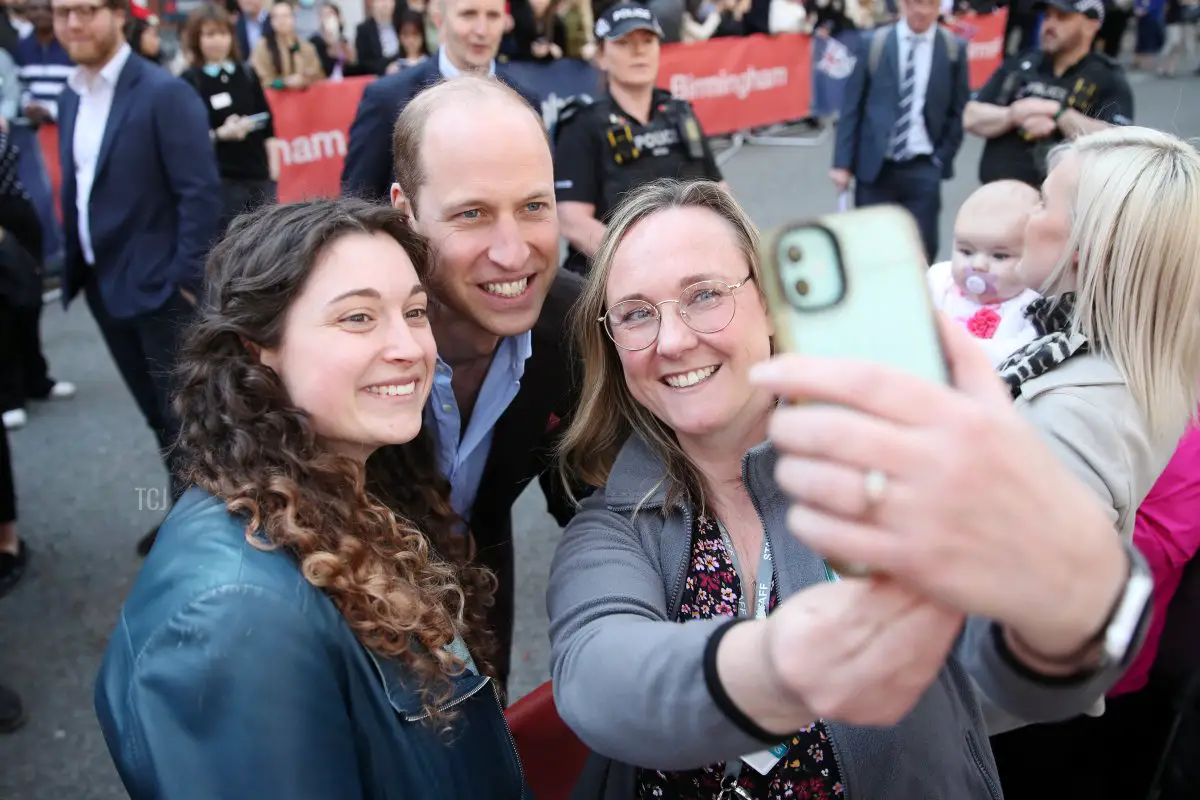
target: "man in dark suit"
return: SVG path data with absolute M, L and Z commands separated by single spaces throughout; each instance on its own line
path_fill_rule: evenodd
M 356 27 L 355 48 L 359 66 L 365 74 L 384 75 L 395 60 L 403 54 L 395 20 L 395 0 L 369 0 L 368 5 L 371 15 Z
M 938 27 L 939 0 L 899 0 L 903 19 L 861 38 L 855 67 L 847 82 L 837 132 L 831 180 L 840 192 L 845 192 L 854 178 L 856 206 L 892 203 L 905 207 L 917 220 L 929 260 L 938 258 L 938 223 L 941 206 L 941 181 L 953 178 L 953 163 L 963 140 L 962 112 L 969 96 L 967 42 Z
M 239 53 L 243 62 L 249 62 L 255 46 L 260 39 L 271 32 L 270 16 L 268 10 L 263 8 L 263 0 L 237 0 L 238 11 L 235 27 L 235 31 Z
M 372 82 L 364 91 L 351 127 L 342 176 L 342 194 L 382 200 L 388 197 L 393 178 L 391 138 L 394 124 L 403 109 L 416 94 L 440 80 L 461 74 L 475 72 L 492 75 L 519 91 L 534 108 L 540 108 L 538 98 L 507 77 L 503 66 L 495 62 L 506 23 L 505 0 L 433 0 L 430 9 L 438 29 L 441 45 L 436 56 L 414 66 Z
M 163 451 L 171 477 L 172 496 L 180 493 L 168 458 L 178 428 L 169 405 L 169 378 L 181 329 L 189 320 L 203 281 L 203 262 L 217 232 L 222 209 L 222 192 L 204 104 L 187 84 L 131 52 L 123 33 L 129 0 L 53 0 L 55 34 L 78 66 L 60 100 L 60 162 L 62 166 L 62 205 L 66 250 L 63 307 L 82 291 L 115 363 Z M 152 542 L 153 532 L 138 547 L 144 553 Z
M 555 205 L 553 162 L 541 118 L 512 88 L 479 75 L 451 79 L 422 93 L 409 104 L 396 125 L 393 206 L 407 210 L 415 228 L 430 238 L 436 259 L 429 287 L 436 301 L 428 314 L 439 350 L 434 386 L 425 410 L 425 425 L 434 432 L 441 469 L 450 482 L 451 503 L 473 535 L 479 561 L 494 571 L 500 584 L 488 618 L 502 645 L 496 665 L 503 679 L 508 675 L 513 621 L 514 571 L 511 508 L 531 480 L 538 477 L 552 514 L 564 526 L 575 511 L 553 468 L 555 445 L 578 398 L 566 340 L 567 315 L 583 287 L 580 277 L 559 268 L 559 230 Z

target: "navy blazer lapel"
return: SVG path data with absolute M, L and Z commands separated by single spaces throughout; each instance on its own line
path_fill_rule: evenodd
M 930 108 L 944 108 L 948 104 L 947 95 L 952 77 L 950 73 L 949 56 L 945 39 L 941 32 L 935 30 L 933 38 L 933 47 L 930 73 L 925 93 L 924 114 L 927 121 L 930 117 Z M 931 129 L 929 133 L 931 137 L 935 134 Z
M 135 87 L 141 76 L 140 56 L 131 52 L 118 77 L 97 160 L 95 174 L 96 181 L 104 169 L 121 126 L 133 103 Z
M 882 57 L 889 68 L 880 72 L 894 77 L 889 88 L 892 95 L 893 102 L 898 105 L 900 98 L 900 88 L 903 80 L 902 67 L 900 61 L 899 34 L 898 25 L 892 25 L 885 45 Z
M 74 180 L 75 168 L 74 162 L 73 141 L 79 101 L 78 96 L 73 92 L 68 90 L 63 92 L 59 104 L 59 150 L 60 162 L 63 168 L 62 180 Z

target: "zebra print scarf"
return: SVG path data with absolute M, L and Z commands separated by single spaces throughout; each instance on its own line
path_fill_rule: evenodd
M 998 367 L 998 372 L 1008 385 L 1015 400 L 1020 394 L 1023 383 L 1050 371 L 1073 356 L 1087 351 L 1088 343 L 1085 337 L 1069 330 L 1075 303 L 1075 293 L 1065 293 L 1058 296 L 1042 297 L 1030 303 L 1025 312 L 1037 332 L 1037 338 L 1012 354 Z

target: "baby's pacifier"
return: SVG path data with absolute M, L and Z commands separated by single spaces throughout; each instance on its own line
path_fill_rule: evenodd
M 965 288 L 974 295 L 981 296 L 994 289 L 994 281 L 989 274 L 972 273 L 965 279 L 964 284 Z

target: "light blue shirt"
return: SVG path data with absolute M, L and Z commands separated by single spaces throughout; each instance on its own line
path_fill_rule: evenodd
M 261 39 L 264 25 L 269 16 L 269 11 L 265 9 L 260 12 L 256 20 L 246 15 L 245 19 L 246 23 L 247 41 L 250 52 L 241 55 L 245 61 L 249 61 L 258 42 Z
M 451 484 L 451 503 L 456 512 L 468 523 L 490 451 L 495 425 L 518 393 L 526 362 L 532 352 L 532 334 L 528 331 L 520 335 L 501 339 L 483 382 L 466 430 L 462 432 L 462 420 L 452 386 L 452 368 L 438 357 L 433 386 L 425 410 L 425 424 L 433 426 L 436 433 L 438 458 L 441 471 Z
M 441 45 L 438 51 L 438 65 L 439 71 L 443 78 L 450 79 L 460 76 L 462 72 L 451 62 L 446 52 L 445 46 Z M 488 77 L 495 77 L 495 58 L 489 63 L 489 68 Z

